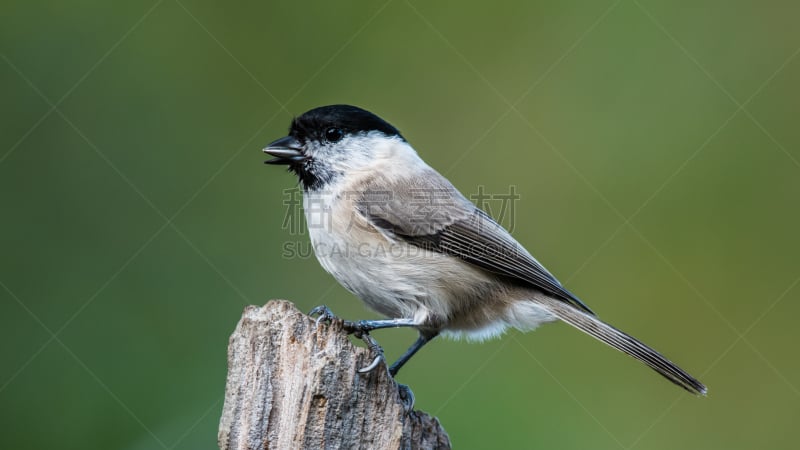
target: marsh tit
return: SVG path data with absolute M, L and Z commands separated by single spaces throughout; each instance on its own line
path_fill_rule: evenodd
M 345 322 L 346 329 L 363 336 L 378 328 L 415 327 L 420 337 L 389 369 L 392 376 L 426 343 L 439 335 L 481 340 L 497 336 L 510 327 L 529 332 L 543 323 L 560 320 L 637 359 L 682 388 L 696 394 L 706 394 L 706 386 L 644 343 L 600 320 L 591 309 L 567 289 L 508 233 L 502 226 L 464 197 L 447 179 L 425 163 L 396 128 L 370 112 L 354 106 L 332 105 L 310 110 L 292 121 L 288 135 L 269 144 L 263 151 L 274 157 L 265 163 L 287 165 L 302 184 L 304 209 L 312 247 L 322 267 L 370 308 L 388 319 Z M 329 309 L 320 306 L 313 311 L 325 319 L 333 318 Z

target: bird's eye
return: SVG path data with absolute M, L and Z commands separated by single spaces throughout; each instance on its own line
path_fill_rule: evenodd
M 327 141 L 334 143 L 339 141 L 343 138 L 344 134 L 341 129 L 332 127 L 333 128 L 328 128 L 325 132 L 325 137 Z

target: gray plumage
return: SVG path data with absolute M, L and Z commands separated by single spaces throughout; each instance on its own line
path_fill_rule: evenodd
M 393 368 L 393 374 L 425 343 L 439 334 L 478 340 L 494 337 L 511 327 L 528 332 L 542 323 L 560 320 L 639 360 L 689 392 L 705 394 L 705 386 L 650 347 L 598 319 L 584 303 L 570 292 L 501 226 L 465 198 L 448 180 L 424 163 L 395 128 L 365 110 L 341 105 L 315 109 L 294 120 L 289 136 L 268 146 L 264 151 L 278 157 L 268 162 L 288 164 L 304 184 L 304 206 L 312 245 L 322 266 L 372 309 L 392 319 L 407 319 L 404 323 L 420 330 L 421 338 Z

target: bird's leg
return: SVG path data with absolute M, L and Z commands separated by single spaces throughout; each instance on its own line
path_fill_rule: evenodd
M 384 328 L 388 328 L 410 326 L 414 326 L 413 319 L 387 319 L 385 320 L 363 320 L 355 322 L 348 321 L 344 321 L 343 327 L 346 331 L 363 340 L 371 351 L 377 355 L 369 365 L 358 370 L 359 373 L 366 373 L 372 371 L 378 366 L 380 362 L 385 360 L 382 348 L 379 345 L 369 333 L 374 330 Z
M 404 318 L 394 319 L 350 321 L 343 321 L 343 326 L 344 330 L 360 339 L 362 339 L 373 352 L 377 354 L 372 363 L 363 368 L 359 369 L 359 373 L 365 373 L 375 369 L 384 357 L 382 349 L 372 337 L 369 333 L 374 330 L 387 328 L 408 327 L 415 327 L 419 325 L 412 319 Z M 393 364 L 390 369 L 390 373 L 393 377 L 401 367 L 421 348 L 429 341 L 435 337 L 438 333 L 424 333 L 420 332 L 420 336 L 417 340 L 398 361 Z M 309 315 L 320 314 L 316 322 L 333 320 L 335 316 L 325 305 L 314 308 Z
M 343 328 L 348 334 L 361 333 L 368 333 L 374 330 L 378 329 L 402 327 L 414 327 L 418 325 L 413 319 L 408 319 L 402 318 L 400 319 L 366 320 L 354 321 L 343 321 Z M 318 316 L 315 323 L 330 322 L 339 318 L 325 305 L 321 305 L 314 308 L 309 312 L 308 316 Z
M 352 334 L 363 341 L 371 352 L 376 355 L 370 364 L 362 368 L 358 369 L 358 373 L 367 373 L 377 368 L 380 363 L 384 358 L 383 350 L 377 342 L 368 332 L 376 329 L 405 326 L 413 326 L 411 319 L 392 319 L 390 320 L 364 320 L 355 322 L 349 321 L 343 321 L 343 328 L 348 334 Z M 316 324 L 318 325 L 322 322 L 329 322 L 338 319 L 332 311 L 326 305 L 321 305 L 314 308 L 309 312 L 309 316 L 313 316 L 317 315 Z
M 418 338 L 406 352 L 394 363 L 390 366 L 389 371 L 392 377 L 394 377 L 403 365 L 409 361 L 413 355 L 414 355 L 427 343 L 433 339 L 438 335 L 438 332 L 429 333 L 425 333 L 421 331 Z
M 392 377 L 394 377 L 402 366 L 428 342 L 433 339 L 438 335 L 438 332 L 426 332 L 420 331 L 419 337 L 405 353 L 389 368 L 389 372 Z M 407 413 L 413 410 L 415 399 L 414 394 L 408 386 L 398 383 L 398 392 L 401 400 Z
M 343 326 L 348 333 L 368 333 L 374 330 L 387 328 L 408 327 L 415 327 L 419 325 L 412 319 L 402 319 L 366 320 L 362 320 L 354 322 L 348 321 L 344 321 Z

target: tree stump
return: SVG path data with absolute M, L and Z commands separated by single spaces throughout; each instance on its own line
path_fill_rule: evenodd
M 228 350 L 228 370 L 224 405 L 218 433 L 218 444 L 221 450 L 259 449 L 334 448 L 393 449 L 450 449 L 449 437 L 438 421 L 424 412 L 408 411 L 398 392 L 398 386 L 389 375 L 385 363 L 368 373 L 357 373 L 358 369 L 368 365 L 374 357 L 367 349 L 354 346 L 343 329 L 341 321 L 318 325 L 288 301 L 272 300 L 262 307 L 247 306 L 230 340 Z

